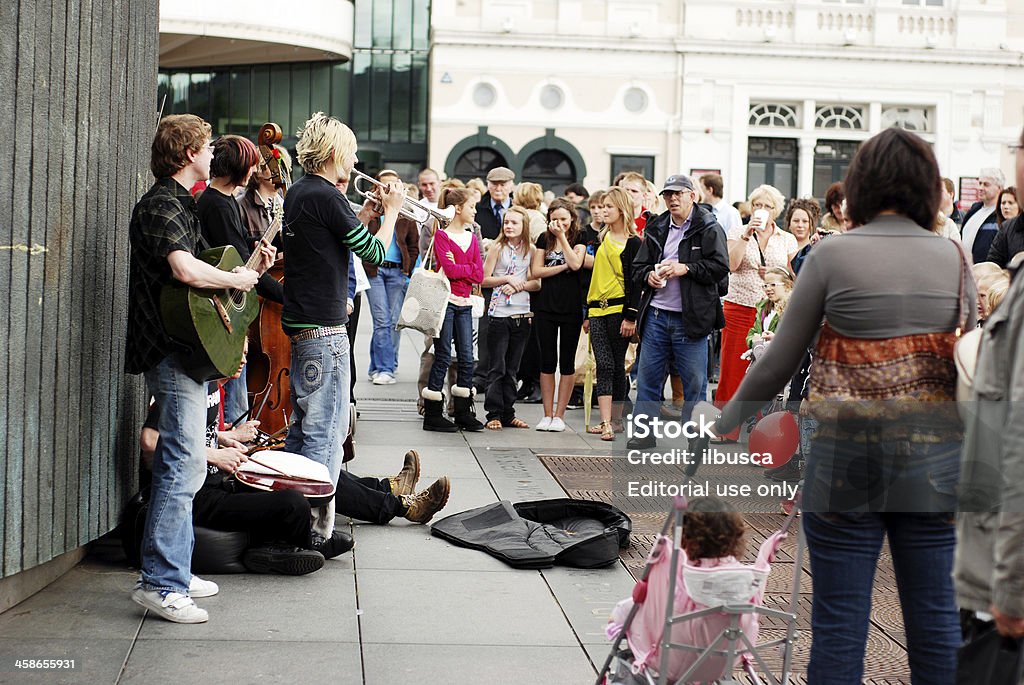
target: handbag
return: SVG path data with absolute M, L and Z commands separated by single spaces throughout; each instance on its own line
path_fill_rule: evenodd
M 956 685 L 1018 685 L 1024 681 L 1024 640 L 1005 637 L 998 633 L 993 622 L 984 622 L 972 620 L 972 624 L 966 632 L 965 641 L 959 649 L 956 674 Z
M 428 263 L 432 264 L 434 241 L 432 237 L 421 267 L 415 270 L 411 277 L 396 327 L 400 329 L 406 328 L 419 331 L 432 338 L 439 336 L 444 320 L 451 291 L 450 281 L 441 270 L 430 270 Z
M 485 300 L 482 293 L 482 289 L 480 285 L 474 285 L 469 299 L 472 307 L 472 316 L 475 320 L 483 317 L 485 305 Z

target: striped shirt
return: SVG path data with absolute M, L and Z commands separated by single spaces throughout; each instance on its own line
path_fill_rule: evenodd
M 289 189 L 285 204 L 283 233 L 284 261 L 284 307 L 282 317 L 287 333 L 295 333 L 292 329 L 313 326 L 341 326 L 347 322 L 347 301 L 348 265 L 351 250 L 365 262 L 378 265 L 384 261 L 386 246 L 359 223 L 347 199 L 327 180 L 314 174 L 307 174 Z

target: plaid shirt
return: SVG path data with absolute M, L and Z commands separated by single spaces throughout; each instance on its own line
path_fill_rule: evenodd
M 155 367 L 176 348 L 164 328 L 160 311 L 160 294 L 162 287 L 174 280 L 167 257 L 172 251 L 183 250 L 197 256 L 200 237 L 200 224 L 195 211 L 195 202 L 189 191 L 171 177 L 158 180 L 136 205 L 133 211 L 129 231 L 130 245 L 129 304 L 126 345 L 125 372 L 134 374 L 143 373 Z

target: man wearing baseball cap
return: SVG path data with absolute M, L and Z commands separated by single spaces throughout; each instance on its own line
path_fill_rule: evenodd
M 633 426 L 638 425 L 638 417 L 650 418 L 659 414 L 669 363 L 682 379 L 684 394 L 683 421 L 689 420 L 695 403 L 706 398 L 708 336 L 724 319 L 717 285 L 730 273 L 725 234 L 712 212 L 695 202 L 695 185 L 687 175 L 677 174 L 668 178 L 661 192 L 668 211 L 650 220 L 645 228 L 645 238 L 633 261 L 632 276 L 635 286 L 642 289 L 637 329 L 642 337 L 638 362 L 637 400 L 634 412 Z M 645 438 L 635 434 L 627 443 L 627 449 L 645 449 L 657 445 L 656 436 L 649 432 Z

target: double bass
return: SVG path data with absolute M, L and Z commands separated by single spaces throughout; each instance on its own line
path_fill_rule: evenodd
M 252 418 L 261 421 L 261 430 L 273 434 L 280 434 L 288 423 L 291 411 L 290 392 L 290 343 L 281 326 L 282 304 L 262 298 L 260 313 L 249 329 L 250 344 L 247 367 L 247 389 L 253 400 L 254 413 Z M 258 133 L 258 147 L 263 165 L 269 170 L 274 187 L 281 191 L 281 196 L 274 194 L 275 215 L 282 211 L 280 205 L 291 181 L 288 169 L 283 162 L 279 144 L 283 137 L 281 128 L 276 123 L 265 123 Z M 268 273 L 276 280 L 283 281 L 285 255 L 279 251 L 278 258 Z

